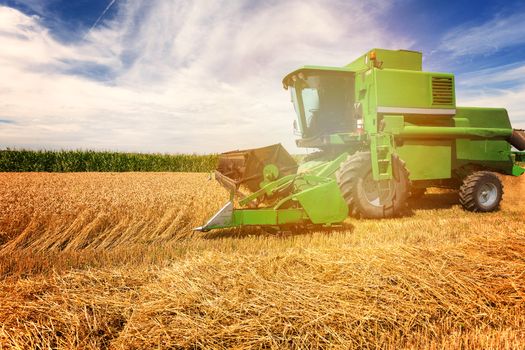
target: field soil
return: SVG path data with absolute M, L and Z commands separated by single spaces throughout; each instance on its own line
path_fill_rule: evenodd
M 410 348 L 417 349 L 468 348 L 505 349 L 525 348 L 525 178 L 502 177 L 506 192 L 499 212 L 484 214 L 465 212 L 458 204 L 457 193 L 433 188 L 423 198 L 410 201 L 411 208 L 404 217 L 385 220 L 347 220 L 342 228 L 332 230 L 273 234 L 254 228 L 201 233 L 191 231 L 218 210 L 228 200 L 228 193 L 203 173 L 0 173 L 0 349 L 110 349 L 189 348 L 193 349 L 252 348 Z

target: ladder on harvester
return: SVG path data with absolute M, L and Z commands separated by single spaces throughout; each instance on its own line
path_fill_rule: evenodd
M 393 179 L 392 159 L 393 149 L 393 136 L 389 134 L 377 134 L 371 136 L 370 143 L 373 178 L 377 181 Z

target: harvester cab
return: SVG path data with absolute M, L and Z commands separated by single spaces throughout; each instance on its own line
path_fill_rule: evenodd
M 289 91 L 296 117 L 297 146 L 319 149 L 300 164 L 280 145 L 221 154 L 215 178 L 231 192 L 231 200 L 204 225 L 196 229 L 201 231 L 246 225 L 284 227 L 333 226 L 341 223 L 350 215 L 365 218 L 386 218 L 404 214 L 409 197 L 423 195 L 427 187 L 453 188 L 459 190 L 459 201 L 467 211 L 486 212 L 497 210 L 503 194 L 502 185 L 496 173 L 518 176 L 525 172 L 518 164 L 525 160 L 525 141 L 525 131 L 512 129 L 506 109 L 500 108 L 456 107 L 454 74 L 422 71 L 422 54 L 417 51 L 373 49 L 343 67 L 305 66 L 285 75 L 282 86 Z
M 356 116 L 354 86 L 354 73 L 350 72 L 324 71 L 319 69 L 306 67 L 285 78 L 284 85 L 291 93 L 291 98 L 296 114 L 299 135 L 304 139 L 309 139 L 335 133 L 356 131 Z

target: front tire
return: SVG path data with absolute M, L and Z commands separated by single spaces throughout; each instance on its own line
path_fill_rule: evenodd
M 397 157 L 392 157 L 393 166 L 395 175 L 393 179 L 380 181 L 373 181 L 370 152 L 358 152 L 348 157 L 341 165 L 336 175 L 339 187 L 344 198 L 349 207 L 350 214 L 355 217 L 370 218 L 386 218 L 400 215 L 405 209 L 410 187 L 409 174 L 405 166 L 404 162 Z
M 485 171 L 478 171 L 471 174 L 464 179 L 460 189 L 459 195 L 461 204 L 466 210 L 474 212 L 491 212 L 498 209 L 503 195 L 503 187 L 501 181 L 493 172 Z

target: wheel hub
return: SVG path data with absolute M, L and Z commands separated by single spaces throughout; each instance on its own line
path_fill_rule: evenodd
M 478 201 L 480 205 L 486 208 L 490 207 L 497 201 L 498 191 L 496 186 L 492 183 L 485 183 L 479 188 L 478 193 Z
M 381 206 L 390 202 L 394 194 L 395 186 L 392 180 L 376 181 L 373 178 L 372 173 L 369 173 L 363 181 L 363 190 L 366 198 L 368 202 L 372 205 L 377 206 Z

